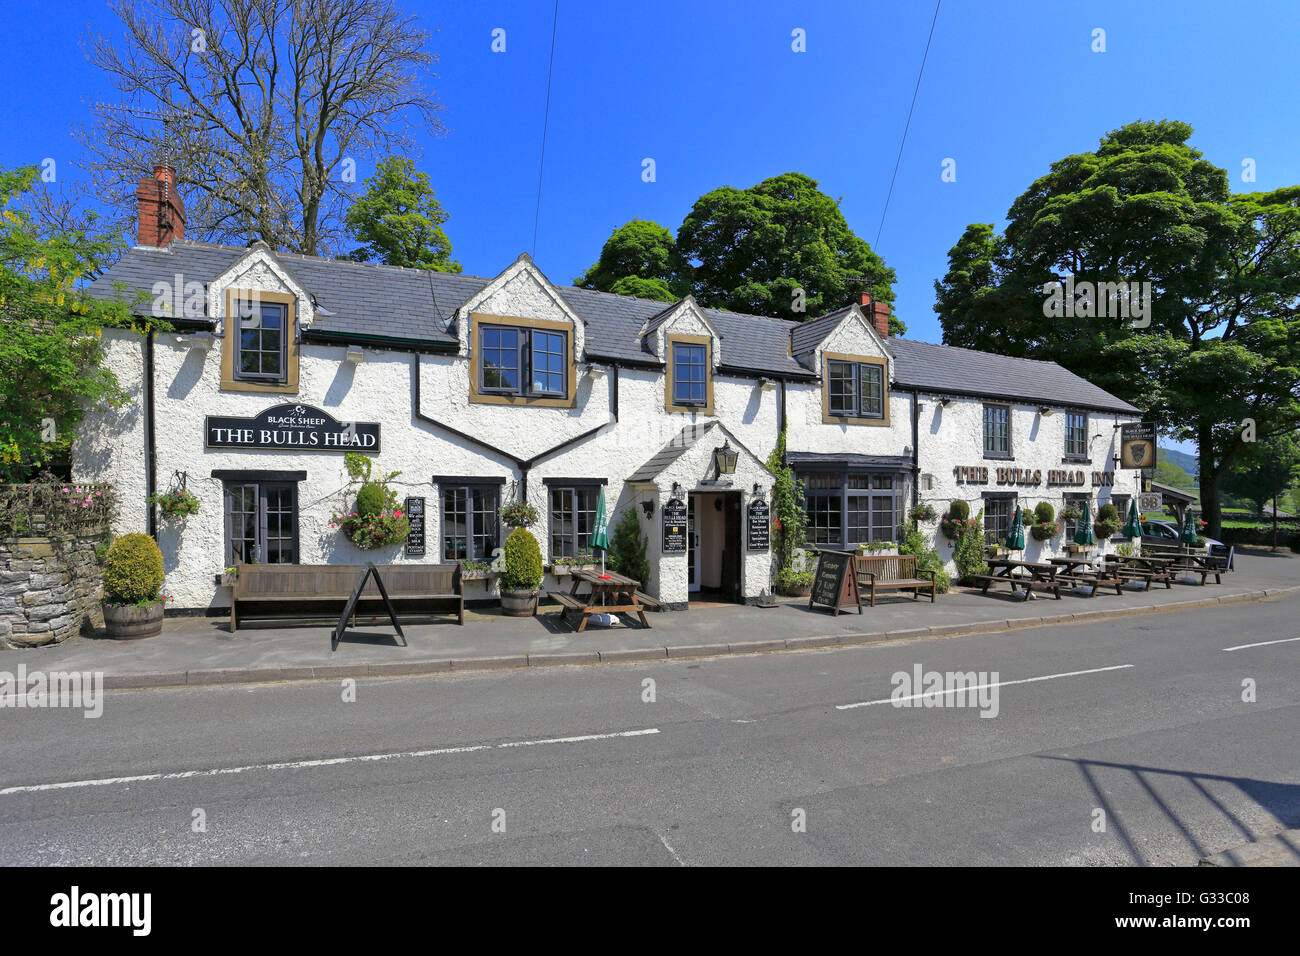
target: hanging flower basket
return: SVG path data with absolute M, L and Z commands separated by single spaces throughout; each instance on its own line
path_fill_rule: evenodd
M 378 513 L 364 515 L 354 512 L 347 515 L 336 515 L 330 522 L 331 526 L 338 527 L 356 546 L 365 550 L 373 550 L 405 541 L 409 531 L 409 521 L 400 507 L 390 511 L 382 511 Z
M 931 504 L 920 504 L 911 510 L 910 517 L 913 522 L 917 523 L 934 521 L 937 517 L 937 513 Z
M 158 507 L 164 519 L 183 518 L 199 513 L 200 503 L 198 497 L 183 488 L 174 490 L 149 496 L 147 500 L 150 505 Z
M 1060 531 L 1060 526 L 1055 522 L 1035 522 L 1029 526 L 1031 536 L 1036 540 L 1041 542 L 1049 540 L 1055 537 Z
M 537 509 L 529 503 L 520 501 L 513 501 L 502 506 L 499 510 L 500 519 L 507 527 L 514 528 L 522 527 L 526 528 L 530 527 L 540 519 Z

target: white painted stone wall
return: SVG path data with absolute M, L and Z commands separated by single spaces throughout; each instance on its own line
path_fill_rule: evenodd
M 1066 492 L 1091 494 L 1093 519 L 1099 506 L 1109 502 L 1111 493 L 1136 495 L 1140 484 L 1140 473 L 1133 470 L 1116 470 L 1112 460 L 1119 450 L 1119 431 L 1113 427 L 1117 422 L 1132 421 L 1137 417 L 1105 412 L 1090 411 L 1088 426 L 1090 464 L 1064 461 L 1066 413 L 1059 406 L 1050 417 L 1039 415 L 1039 405 L 1012 404 L 1012 461 L 983 458 L 983 399 L 955 397 L 943 408 L 937 396 L 922 394 L 917 401 L 924 406 L 919 413 L 920 469 L 934 477 L 933 490 L 919 490 L 919 500 L 932 505 L 941 516 L 955 499 L 969 502 L 972 518 L 980 511 L 983 491 L 1016 491 L 1021 508 L 1033 509 L 1039 501 L 1048 501 L 1060 516 Z M 1063 532 L 1047 542 L 1036 542 L 1026 529 L 1025 560 L 1042 560 L 1065 555 L 1068 542 Z M 1043 473 L 1038 486 L 997 484 L 996 468 L 1011 467 Z M 1086 485 L 1079 487 L 1047 486 L 1048 470 L 1084 470 Z M 953 574 L 952 542 L 940 533 L 937 521 L 921 525 L 930 536 Z M 958 483 L 954 473 L 956 466 L 986 466 L 989 471 L 989 484 Z M 1093 486 L 1091 472 L 1114 470 L 1114 487 Z M 1114 551 L 1114 543 L 1098 541 L 1097 555 Z

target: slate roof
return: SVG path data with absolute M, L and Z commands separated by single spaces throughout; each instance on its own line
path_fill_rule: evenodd
M 720 427 L 720 423 L 715 419 L 696 423 L 687 426 L 627 479 L 629 482 L 652 481 L 661 473 L 716 426 Z
M 450 347 L 458 342 L 449 324 L 457 308 L 493 280 L 488 278 L 276 253 L 276 257 L 313 297 L 318 310 L 311 330 L 345 336 L 379 336 Z M 893 337 L 886 341 L 895 358 L 895 387 L 945 393 L 980 395 L 1134 413 L 1140 410 L 1054 363 L 1010 357 Z M 791 357 L 818 345 L 848 312 L 849 306 L 804 323 L 706 308 L 702 310 L 722 338 L 721 367 L 726 369 L 798 379 L 812 379 L 811 372 Z M 557 285 L 558 292 L 586 323 L 586 354 L 591 359 L 662 366 L 662 361 L 642 349 L 637 336 L 644 323 L 666 311 L 664 302 Z M 166 249 L 132 248 L 89 288 L 90 294 L 108 298 L 116 281 L 149 294 L 154 282 L 182 275 L 182 281 L 209 283 L 248 252 L 247 248 L 179 240 Z
M 852 453 L 826 453 L 789 451 L 786 456 L 789 463 L 808 467 L 821 466 L 832 468 L 859 468 L 910 469 L 912 465 L 912 459 L 907 456 L 899 456 L 887 455 L 875 456 Z

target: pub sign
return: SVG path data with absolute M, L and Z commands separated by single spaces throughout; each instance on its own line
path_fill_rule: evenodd
M 661 550 L 665 553 L 684 553 L 687 549 L 687 521 L 688 511 L 687 506 L 681 499 L 673 498 L 664 504 L 661 514 L 662 519 Z
M 1157 439 L 1155 425 L 1150 423 L 1127 423 L 1121 425 L 1121 467 L 1127 469 L 1154 469 L 1157 461 Z
M 379 423 L 341 422 L 320 408 L 298 404 L 285 404 L 269 408 L 253 418 L 205 416 L 205 447 L 212 449 L 254 449 L 274 451 L 308 451 L 338 452 L 359 451 L 376 454 L 380 449 L 380 427 Z

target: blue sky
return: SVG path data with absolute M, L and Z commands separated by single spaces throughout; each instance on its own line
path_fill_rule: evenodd
M 722 184 L 744 187 L 788 170 L 805 172 L 837 199 L 850 225 L 898 272 L 896 309 L 915 338 L 939 341 L 932 284 L 946 269 L 946 253 L 970 221 L 1001 223 L 1009 204 L 1057 158 L 1094 147 L 1101 133 L 1135 119 L 1176 118 L 1195 127 L 1194 143 L 1245 192 L 1299 182 L 1300 4 L 1293 2 L 1036 2 L 944 0 L 883 234 L 876 236 L 934 6 L 930 0 L 891 3 L 651 2 L 560 0 L 536 261 L 553 280 L 568 283 L 594 261 L 611 230 L 633 217 L 649 218 L 675 229 L 699 195 Z M 532 245 L 553 3 L 408 3 L 431 31 L 445 134 L 420 138 L 419 167 L 428 172 L 450 218 L 444 226 L 467 273 L 493 275 Z M 10 30 L 0 44 L 8 101 L 0 117 L 0 163 L 10 166 L 56 157 L 62 178 L 77 179 L 78 148 L 69 130 L 88 119 L 88 101 L 113 97 L 102 76 L 86 62 L 81 42 L 89 29 L 112 31 L 115 22 L 105 4 L 15 0 L 6 4 L 9 21 L 40 28 Z M 1241 183 L 1241 162 L 1256 160 L 1257 183 Z M 506 30 L 506 53 L 491 52 L 493 28 Z M 1093 29 L 1106 30 L 1106 53 L 1091 52 Z M 642 182 L 642 159 L 655 159 L 657 182 Z M 806 32 L 807 53 L 791 51 L 791 31 Z M 945 158 L 956 160 L 956 183 L 940 180 Z

